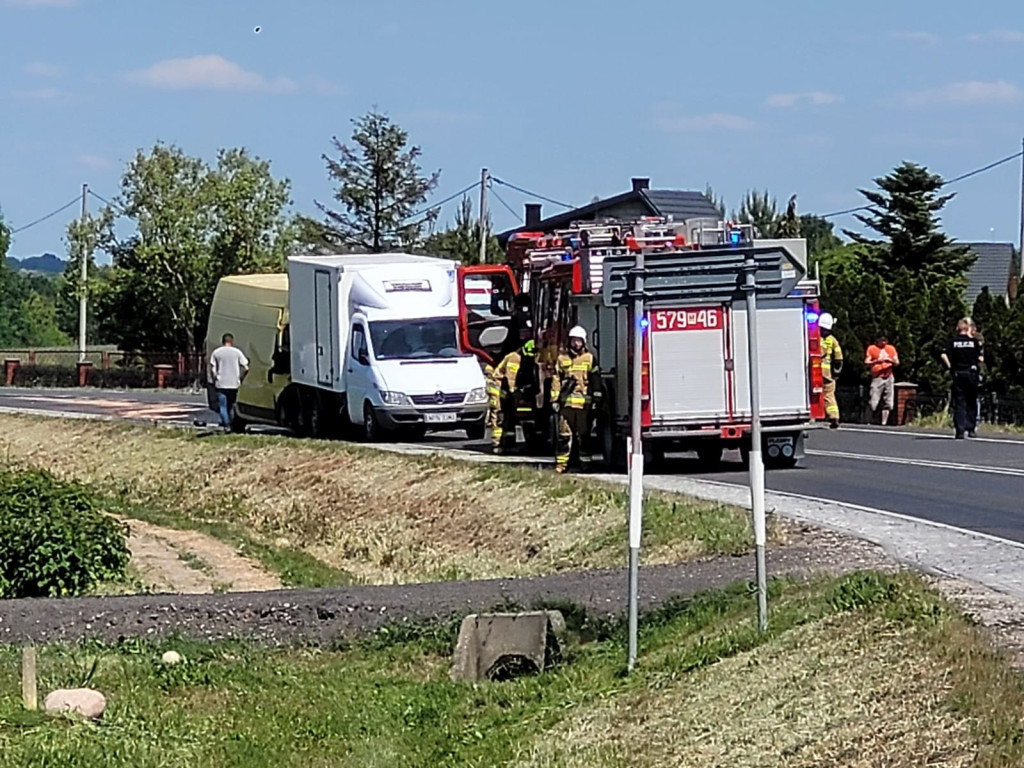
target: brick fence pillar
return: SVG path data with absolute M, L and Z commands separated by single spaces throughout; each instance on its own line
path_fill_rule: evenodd
M 17 372 L 20 367 L 20 359 L 5 359 L 4 363 L 5 379 L 5 386 L 13 386 Z
M 898 426 L 905 425 L 917 415 L 916 410 L 916 396 L 918 388 L 916 384 L 907 382 L 895 383 L 895 408 L 894 412 L 890 417 L 890 422 Z
M 78 383 L 78 387 L 84 387 L 88 385 L 89 372 L 94 364 L 90 361 L 79 361 L 76 365 L 77 369 Z
M 173 370 L 173 366 L 169 364 L 158 364 L 153 366 L 156 372 L 156 383 L 157 388 L 162 389 L 167 387 L 167 381 L 170 375 Z

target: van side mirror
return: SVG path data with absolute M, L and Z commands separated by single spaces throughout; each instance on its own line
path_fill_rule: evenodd
M 502 326 L 492 326 L 483 330 L 479 336 L 478 343 L 484 347 L 494 347 L 503 344 L 508 336 L 509 328 Z
M 368 352 L 365 348 L 359 350 L 357 357 L 358 361 L 363 365 L 370 366 L 370 361 Z

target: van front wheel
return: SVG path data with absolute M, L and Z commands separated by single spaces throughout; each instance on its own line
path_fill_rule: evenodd
M 378 442 L 382 440 L 383 436 L 383 430 L 377 418 L 375 410 L 371 403 L 367 402 L 364 406 L 364 437 L 367 442 Z

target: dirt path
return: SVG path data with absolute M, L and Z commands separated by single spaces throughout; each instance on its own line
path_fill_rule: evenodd
M 231 591 L 267 591 L 281 588 L 281 582 L 275 575 L 268 573 L 252 561 L 238 554 L 231 546 L 197 532 L 162 528 L 139 520 L 125 519 L 130 531 L 129 545 L 132 555 L 132 565 L 145 585 L 156 591 L 186 594 L 196 594 Z

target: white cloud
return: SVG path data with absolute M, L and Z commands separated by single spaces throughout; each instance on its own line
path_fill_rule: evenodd
M 772 108 L 792 108 L 804 103 L 816 106 L 828 105 L 843 102 L 842 97 L 828 92 L 816 91 L 809 92 L 772 94 L 764 100 L 764 106 Z
M 246 70 L 238 64 L 215 54 L 209 54 L 184 58 L 163 60 L 146 69 L 130 73 L 125 78 L 130 82 L 164 90 L 209 90 L 282 93 L 296 90 L 296 84 L 287 77 L 269 79 L 258 73 Z
M 942 41 L 938 35 L 932 33 L 921 31 L 915 31 L 913 32 L 894 33 L 890 36 L 895 39 L 921 43 L 928 45 L 939 45 Z
M 52 87 L 41 88 L 28 90 L 16 90 L 11 92 L 12 96 L 18 99 L 25 100 L 45 102 L 56 102 L 70 100 L 70 94 L 60 89 Z
M 980 33 L 972 34 L 967 36 L 968 41 L 978 43 L 992 42 L 997 43 L 1024 43 L 1024 32 L 1010 29 L 1000 29 L 998 30 L 991 30 L 985 33 Z
M 1024 99 L 1024 93 L 1017 86 L 1001 80 L 993 82 L 969 81 L 950 83 L 943 86 L 903 95 L 903 104 L 912 107 L 939 106 L 972 106 L 1014 104 Z
M 69 7 L 77 4 L 79 0 L 4 0 L 4 4 L 10 6 L 33 7 Z
M 717 129 L 735 131 L 745 131 L 754 129 L 757 123 L 737 115 L 717 112 L 693 116 L 676 115 L 673 108 L 662 106 L 656 110 L 655 124 L 658 129 L 667 132 L 708 131 Z
M 25 72 L 30 75 L 35 77 L 50 78 L 60 77 L 64 72 L 63 68 L 59 66 L 50 64 L 43 62 L 35 61 L 26 65 Z
M 88 154 L 82 154 L 75 158 L 78 163 L 89 168 L 96 169 L 98 170 L 110 167 L 111 163 L 109 159 L 98 155 Z

